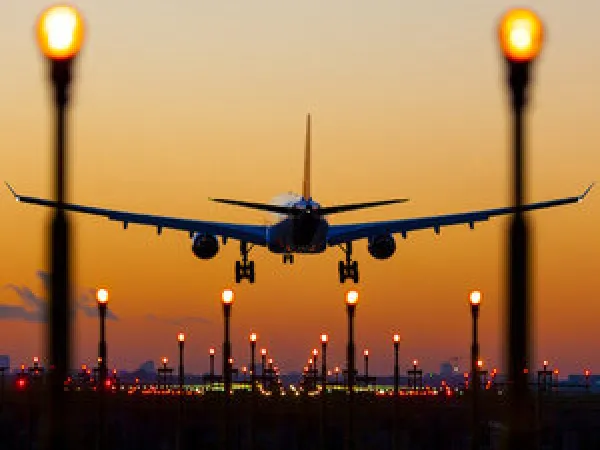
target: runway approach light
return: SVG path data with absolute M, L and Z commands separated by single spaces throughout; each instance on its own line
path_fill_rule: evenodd
M 98 289 L 96 295 L 97 302 L 101 304 L 106 304 L 108 301 L 108 290 L 106 289 Z
M 480 304 L 481 300 L 481 292 L 479 291 L 472 291 L 470 295 L 470 301 L 471 305 L 475 306 Z
M 499 27 L 499 40 L 502 51 L 507 59 L 513 62 L 527 62 L 531 61 L 537 57 L 541 50 L 543 41 L 543 26 L 541 21 L 535 13 L 527 9 L 514 9 L 507 12 L 501 20 Z
M 224 304 L 230 304 L 232 303 L 234 298 L 234 294 L 232 290 L 230 289 L 225 289 L 222 293 L 222 300 Z
M 80 50 L 82 46 L 84 38 L 84 25 L 82 17 L 75 7 L 64 5 L 56 5 L 45 10 L 40 16 L 37 26 L 37 34 L 39 47 L 44 55 L 53 60 L 66 60 L 75 57 Z
M 349 305 L 354 305 L 357 303 L 358 299 L 358 292 L 356 291 L 349 291 L 346 296 L 346 303 Z

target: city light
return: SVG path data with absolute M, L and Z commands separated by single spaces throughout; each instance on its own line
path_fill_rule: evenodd
M 257 334 L 253 332 L 253 333 L 250 334 L 250 341 L 252 342 L 256 342 L 257 340 Z
M 395 343 L 399 343 L 401 338 L 400 335 L 401 334 L 394 334 L 393 336 L 393 340 Z
M 328 341 L 328 335 L 326 334 L 321 334 L 320 339 L 322 343 L 327 343 Z
M 312 353 L 314 357 L 318 356 L 318 352 L 319 353 L 317 349 L 315 347 L 312 351 Z
M 261 354 L 262 356 L 266 356 L 267 354 L 267 350 L 266 348 L 262 348 L 261 350 Z
M 80 50 L 82 46 L 84 38 L 84 25 L 82 17 L 75 7 L 64 5 L 58 5 L 46 9 L 40 16 L 37 25 L 37 38 L 40 49 L 45 56 L 53 60 L 65 60 L 75 57 Z
M 162 360 L 162 362 L 165 366 L 168 362 L 168 358 L 167 357 L 163 357 Z
M 185 340 L 185 334 L 182 332 L 181 331 L 178 335 L 178 341 L 180 342 L 184 342 Z
M 498 31 L 501 48 L 503 53 L 507 59 L 513 62 L 527 62 L 531 61 L 537 57 L 541 50 L 543 41 L 543 26 L 541 21 L 537 15 L 530 10 L 524 9 L 515 9 L 507 12 L 501 20 Z
M 212 348 L 212 346 L 209 350 L 209 354 L 211 355 L 215 355 L 215 348 Z
M 365 349 L 363 353 L 364 356 L 368 356 L 369 354 L 369 350 L 367 349 Z

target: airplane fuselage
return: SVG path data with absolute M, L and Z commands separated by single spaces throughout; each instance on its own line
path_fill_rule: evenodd
M 327 240 L 328 222 L 319 213 L 319 204 L 315 202 L 311 199 L 307 200 L 302 199 L 289 205 L 299 212 L 295 214 L 287 216 L 283 219 L 275 224 L 269 227 L 267 237 L 267 247 L 272 253 L 287 254 L 298 253 L 302 254 L 321 253 L 325 251 L 327 246 Z

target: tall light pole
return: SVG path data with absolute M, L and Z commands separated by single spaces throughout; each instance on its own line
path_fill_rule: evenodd
M 209 374 L 211 390 L 212 390 L 214 382 L 215 382 L 215 348 L 211 347 L 210 349 L 209 347 Z
M 257 333 L 252 332 L 249 337 L 250 342 L 251 356 L 251 365 L 250 369 L 251 381 L 251 390 L 254 394 L 256 391 L 256 374 L 255 355 L 256 351 Z
M 320 335 L 321 344 L 322 362 L 321 373 L 321 377 L 322 395 L 326 395 L 327 375 L 327 368 L 326 359 L 327 351 L 328 335 L 324 333 Z
M 234 292 L 230 289 L 225 289 L 222 293 L 222 299 L 224 319 L 224 332 L 223 355 L 223 372 L 224 390 L 226 395 L 231 394 L 231 369 L 230 362 L 231 354 L 230 331 L 230 325 L 231 309 L 234 298 Z
M 318 349 L 314 348 L 312 351 L 313 359 L 313 375 L 312 379 L 313 381 L 315 390 L 317 389 L 318 369 L 318 353 L 319 355 Z
M 50 438 L 47 442 L 50 448 L 67 448 L 67 438 L 66 403 L 64 385 L 70 367 L 71 345 L 71 322 L 72 304 L 70 292 L 70 230 L 64 207 L 67 198 L 66 187 L 66 168 L 67 164 L 66 139 L 66 111 L 68 104 L 73 64 L 82 46 L 84 39 L 84 25 L 82 16 L 76 8 L 69 6 L 54 6 L 45 10 L 39 17 L 37 24 L 37 38 L 39 46 L 48 63 L 49 74 L 54 92 L 55 120 L 55 151 L 54 160 L 55 184 L 54 188 L 55 204 L 49 235 L 51 284 L 48 308 L 48 324 L 49 366 L 54 368 L 50 373 L 49 417 L 50 423 Z
M 472 291 L 469 296 L 469 300 L 471 308 L 472 324 L 471 366 L 471 379 L 472 401 L 472 449 L 477 450 L 480 448 L 479 438 L 478 396 L 480 385 L 479 372 L 477 364 L 479 357 L 478 326 L 479 310 L 482 296 L 480 291 Z
M 349 291 L 346 296 L 346 302 L 348 322 L 348 331 L 347 354 L 348 391 L 351 397 L 353 396 L 355 381 L 355 356 L 354 333 L 354 322 L 356 307 L 358 300 L 358 291 Z
M 509 296 L 507 316 L 508 375 L 509 389 L 510 418 L 508 444 L 510 448 L 531 448 L 535 445 L 533 404 L 528 385 L 528 373 L 524 370 L 529 367 L 531 360 L 531 313 L 529 277 L 529 247 L 528 224 L 523 213 L 526 188 L 526 159 L 524 145 L 524 112 L 527 102 L 527 90 L 529 83 L 531 65 L 541 51 L 544 33 L 542 22 L 536 14 L 527 9 L 514 9 L 509 11 L 502 17 L 498 29 L 499 42 L 506 62 L 508 86 L 510 90 L 513 119 L 513 206 L 515 211 L 510 224 L 508 250 L 508 288 Z
M 184 388 L 184 349 L 185 335 L 183 332 L 179 332 L 177 337 L 179 349 L 179 379 L 180 393 L 183 394 Z
M 261 352 L 261 361 L 262 371 L 261 369 L 262 380 L 263 390 L 266 389 L 266 381 L 267 377 L 266 370 L 266 365 L 267 349 L 262 347 Z
M 368 349 L 364 349 L 363 353 L 364 359 L 365 380 L 365 383 L 368 389 L 369 370 L 368 363 L 369 355 L 369 351 Z
M 99 375 L 98 373 L 99 381 L 99 391 L 104 391 L 106 387 L 107 371 L 107 348 L 105 334 L 105 327 L 109 294 L 107 289 L 102 288 L 97 290 L 96 294 L 99 316 L 99 338 L 98 363 Z
M 394 356 L 394 396 L 398 396 L 399 392 L 399 354 L 400 334 L 393 334 Z
M 357 291 L 352 290 L 347 293 L 346 298 L 346 302 L 348 321 L 347 365 L 349 402 L 348 415 L 348 425 L 346 438 L 347 440 L 347 449 L 352 450 L 355 448 L 354 435 L 354 396 L 355 374 L 355 355 L 354 332 L 354 318 L 359 295 Z

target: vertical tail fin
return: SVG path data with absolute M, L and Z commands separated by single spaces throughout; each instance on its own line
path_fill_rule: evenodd
M 304 172 L 303 184 L 302 195 L 305 200 L 311 199 L 311 191 L 310 187 L 311 175 L 311 117 L 309 113 L 307 116 L 306 128 L 305 149 Z

